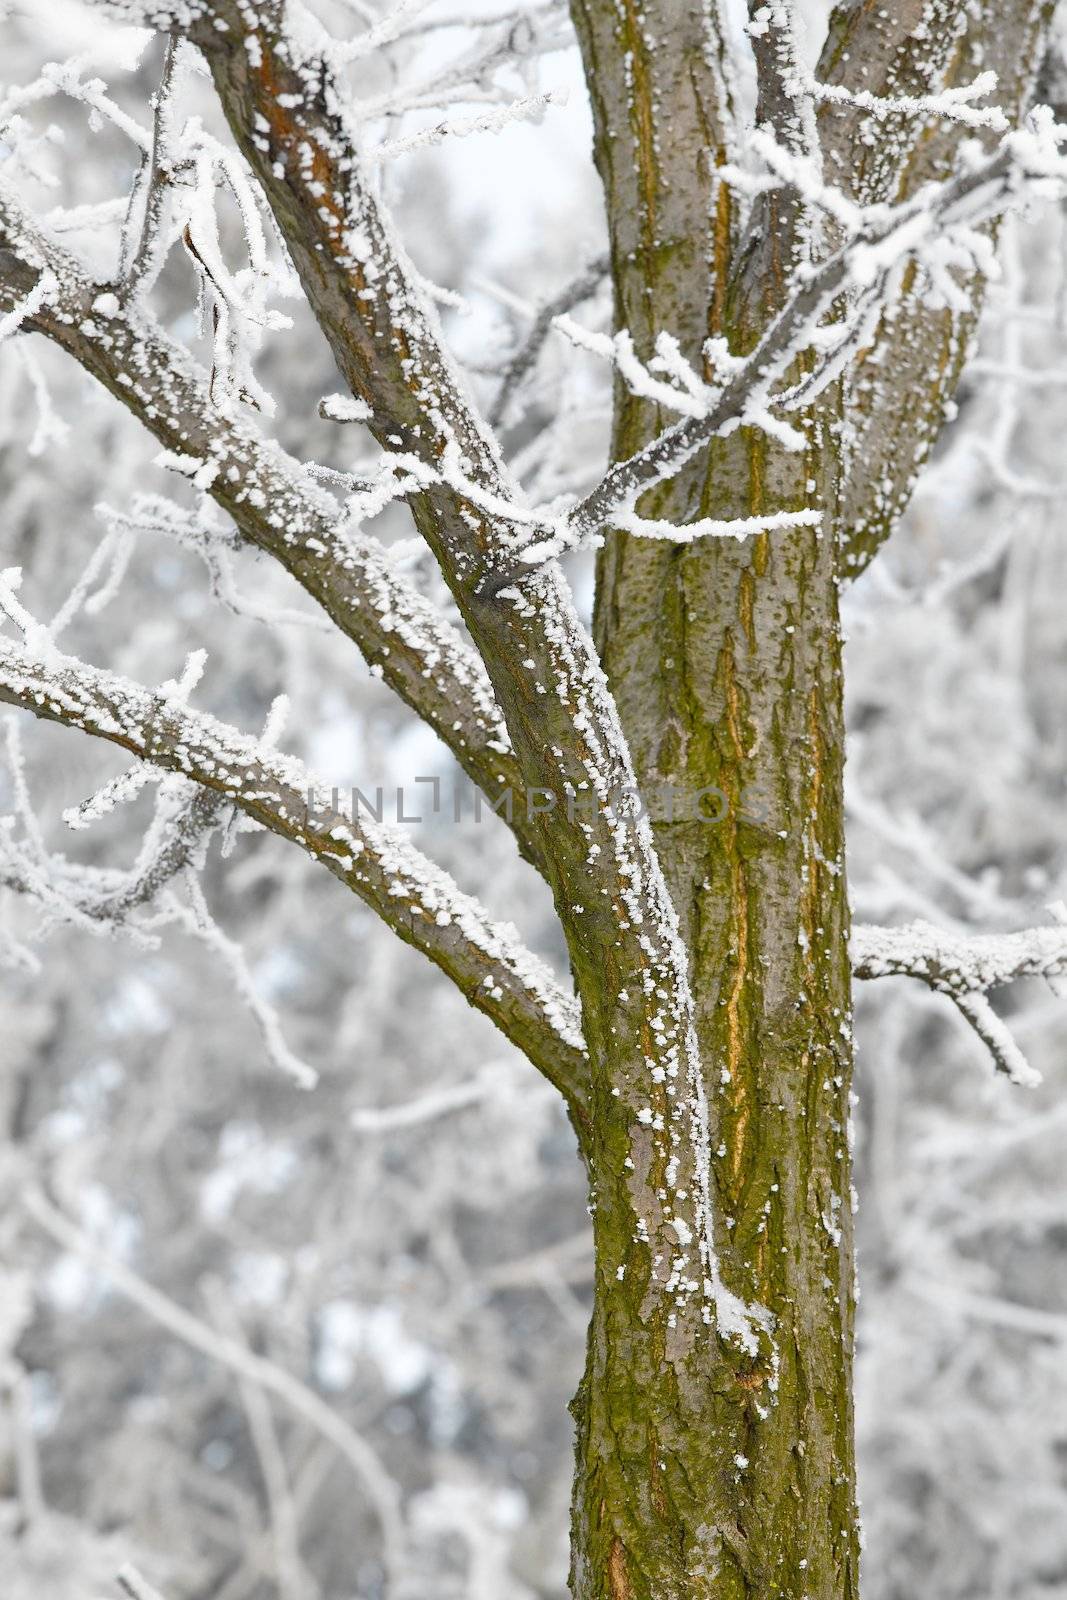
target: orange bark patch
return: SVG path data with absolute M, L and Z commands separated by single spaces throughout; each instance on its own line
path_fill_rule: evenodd
M 617 1535 L 612 1542 L 608 1565 L 608 1573 L 612 1600 L 630 1600 L 631 1588 L 625 1562 L 625 1549 Z

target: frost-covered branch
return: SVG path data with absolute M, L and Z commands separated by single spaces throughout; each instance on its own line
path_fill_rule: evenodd
M 943 97 L 945 91 L 970 90 L 983 73 L 996 74 L 996 104 L 1011 124 L 1018 125 L 1034 103 L 1035 85 L 1049 39 L 1050 11 L 1037 0 L 1001 0 L 1000 4 L 966 8 L 930 3 L 919 31 L 909 7 L 838 6 L 816 76 L 822 86 L 844 91 L 857 102 L 835 99 L 819 105 L 818 120 L 827 166 L 851 198 L 863 205 L 911 195 L 954 170 L 969 144 L 993 145 L 992 128 L 970 128 L 947 118 L 882 113 L 888 101 Z M 871 562 L 896 526 L 944 422 L 952 415 L 952 399 L 970 356 L 986 286 L 980 273 L 966 270 L 958 276 L 970 302 L 965 311 L 929 302 L 922 274 L 910 274 L 871 341 L 850 369 L 844 384 L 848 423 L 838 524 L 846 571 L 853 578 Z M 868 93 L 883 103 L 878 110 L 862 109 Z M 985 230 L 1003 239 L 994 220 Z
M 130 198 L 123 231 L 120 271 L 125 299 L 135 299 L 148 288 L 158 275 L 167 244 L 164 229 L 168 187 L 171 181 L 169 142 L 172 97 L 179 44 L 173 37 L 167 36 L 160 82 L 153 100 L 153 121 L 150 144 L 144 155 Z
M 483 133 L 499 132 L 513 122 L 527 118 L 536 119 L 551 105 L 562 103 L 565 97 L 562 92 L 550 90 L 520 97 L 499 109 L 468 118 L 451 118 L 409 135 L 384 142 L 375 147 L 368 158 L 373 166 L 448 140 Z
M 116 1584 L 130 1600 L 163 1600 L 163 1596 L 131 1565 L 127 1564 L 120 1569 L 116 1576 Z
M 119 927 L 129 924 L 135 912 L 150 905 L 169 883 L 202 855 L 211 833 L 220 826 L 230 806 L 209 791 L 176 778 L 161 784 L 154 815 L 133 868 L 126 872 L 76 866 L 64 858 L 49 858 L 29 807 L 14 718 L 8 728 L 8 765 L 14 782 L 17 803 L 27 838 L 21 846 L 9 837 L 0 836 L 0 884 L 35 898 L 62 920 L 65 911 L 80 921 L 88 920 Z
M 748 0 L 748 34 L 752 42 L 757 74 L 757 118 L 760 123 L 773 129 L 781 144 L 792 153 L 805 159 L 817 160 L 819 148 L 813 108 L 796 93 L 800 76 L 797 15 L 795 0 Z
M 40 716 L 103 737 L 128 749 L 141 760 L 189 778 L 239 807 L 246 815 L 304 849 L 369 904 L 404 941 L 421 950 L 556 1084 L 578 1116 L 584 1102 L 586 1069 L 577 1007 L 540 961 L 524 950 L 513 927 L 493 923 L 478 903 L 411 845 L 399 830 L 352 815 L 298 763 L 206 715 L 190 711 L 176 700 L 53 651 L 43 658 L 0 637 L 0 698 Z
M 541 351 L 558 319 L 596 294 L 610 269 L 610 259 L 606 254 L 596 258 L 577 276 L 538 310 L 527 337 L 505 368 L 489 412 L 489 420 L 495 428 L 506 420 L 510 404 L 526 378 L 536 365 Z
M 244 539 L 273 555 L 357 645 L 372 668 L 437 733 L 475 783 L 492 798 L 505 788 L 520 788 L 522 780 L 484 668 L 461 634 L 398 572 L 378 543 L 349 523 L 335 501 L 274 444 L 264 441 L 237 414 L 220 412 L 212 402 L 207 379 L 183 349 L 168 338 L 138 306 L 122 305 L 109 287 L 92 282 L 76 260 L 43 233 L 10 191 L 0 186 L 0 307 L 23 308 L 47 273 L 51 291 L 33 311 L 31 324 L 69 352 L 143 423 L 168 452 L 166 459 L 232 517 Z M 525 854 L 539 862 L 540 840 L 516 810 L 512 826 Z
M 541 836 L 583 1003 L 590 1060 L 628 1044 L 652 1075 L 650 1087 L 639 1074 L 611 1114 L 618 1119 L 650 1112 L 650 1096 L 664 1102 L 637 1184 L 650 1180 L 653 1163 L 670 1162 L 678 1177 L 673 1218 L 662 1215 L 648 1223 L 650 1245 L 660 1273 L 655 1315 L 665 1330 L 687 1317 L 699 1328 L 713 1324 L 754 1352 L 768 1327 L 765 1315 L 730 1292 L 720 1267 L 711 1177 L 705 1157 L 712 1117 L 700 1064 L 686 951 L 648 822 L 632 803 L 612 806 L 611 795 L 634 791 L 635 776 L 619 715 L 591 641 L 556 563 L 531 572 L 521 587 L 493 585 L 525 534 L 543 532 L 505 468 L 491 428 L 473 407 L 444 342 L 438 319 L 360 159 L 344 89 L 328 50 L 292 25 L 288 5 L 271 0 L 251 10 L 233 0 L 213 0 L 190 24 L 190 35 L 204 52 L 233 135 L 264 188 L 311 306 L 353 394 L 372 408 L 371 429 L 383 447 L 400 449 L 446 480 L 411 498 L 416 523 L 437 557 L 492 679 L 525 777 L 557 797 L 579 798 L 583 808 L 557 805 Z M 605 1004 L 605 960 L 611 961 L 610 999 Z
M 571 535 L 585 537 L 610 522 L 617 507 L 631 509 L 642 491 L 670 477 L 706 443 L 746 425 L 762 425 L 776 401 L 776 388 L 799 357 L 826 336 L 821 325 L 840 297 L 882 283 L 888 288 L 893 273 L 909 259 L 932 250 L 937 266 L 939 246 L 956 234 L 960 242 L 939 252 L 954 268 L 960 261 L 960 249 L 973 251 L 972 266 L 989 265 L 988 249 L 977 229 L 1015 203 L 1026 186 L 1052 182 L 1062 187 L 1067 171 L 1059 151 L 1060 133 L 1050 118 L 1036 116 L 1028 129 L 1008 135 L 992 155 L 974 162 L 956 177 L 897 206 L 879 206 L 856 212 L 853 236 L 821 265 L 798 275 L 799 287 L 765 332 L 752 352 L 725 382 L 713 404 L 673 425 L 645 448 L 613 466 L 598 486 L 567 515 Z
M 998 1069 L 1019 1085 L 1035 1086 L 1041 1077 L 1026 1061 L 1004 1021 L 994 1011 L 987 997 L 991 991 L 1024 978 L 1056 979 L 1067 973 L 1067 928 L 1061 920 L 1054 925 L 1001 935 L 964 935 L 947 932 L 922 921 L 899 928 L 859 926 L 853 930 L 851 946 L 854 976 L 863 979 L 909 975 L 951 999 L 991 1053 Z
M 972 102 L 987 97 L 997 89 L 997 74 L 991 71 L 982 73 L 971 83 L 944 89 L 937 93 L 922 95 L 898 95 L 880 96 L 863 89 L 852 89 L 840 84 L 824 84 L 813 78 L 800 78 L 795 82 L 794 93 L 812 98 L 817 104 L 845 106 L 868 113 L 882 121 L 897 117 L 932 118 L 953 122 L 971 129 L 986 129 L 999 133 L 1008 132 L 1009 121 L 1000 107 L 977 107 Z

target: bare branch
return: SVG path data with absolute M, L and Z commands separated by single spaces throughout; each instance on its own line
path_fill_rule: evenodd
M 495 427 L 505 422 L 511 401 L 527 376 L 536 365 L 542 349 L 551 332 L 556 318 L 568 312 L 594 295 L 610 270 L 610 257 L 603 255 L 596 258 L 574 279 L 540 308 L 524 343 L 507 364 L 489 412 L 489 421 Z
M 185 353 L 136 307 L 122 307 L 106 285 L 92 284 L 78 263 L 28 218 L 15 196 L 0 186 L 0 306 L 26 309 L 27 294 L 41 295 L 28 323 L 68 351 L 135 415 L 234 520 L 245 539 L 273 555 L 357 645 L 372 668 L 438 734 L 470 777 L 492 799 L 509 787 L 519 791 L 523 781 L 482 663 L 458 631 L 392 566 L 381 546 L 344 522 L 335 502 L 274 444 L 263 441 L 244 422 L 213 407 L 206 378 Z M 537 865 L 541 862 L 540 839 L 517 807 L 512 824 L 523 853 Z M 48 273 L 49 294 L 41 294 L 42 269 Z
M 421 950 L 454 981 L 472 1005 L 490 1017 L 563 1093 L 578 1120 L 584 1117 L 586 1067 L 576 1004 L 557 985 L 545 966 L 523 949 L 514 929 L 491 922 L 481 907 L 407 841 L 398 830 L 350 817 L 296 760 L 281 756 L 208 716 L 192 712 L 165 696 L 57 653 L 45 661 L 0 637 L 0 698 L 34 713 L 118 743 L 152 765 L 179 772 L 237 805 L 242 811 L 320 861 L 379 914 L 404 941 Z

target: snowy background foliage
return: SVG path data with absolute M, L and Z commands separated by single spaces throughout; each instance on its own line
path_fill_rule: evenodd
M 226 860 L 214 842 L 195 890 L 179 886 L 168 923 L 132 934 L 0 887 L 0 1386 L 0 1587 L 11 1600 L 93 1600 L 129 1561 L 172 1600 L 560 1600 L 565 1587 L 571 1396 L 580 1371 L 591 1273 L 583 1175 L 560 1099 L 439 976 L 303 855 L 267 833 L 241 834 Z M 980 1045 L 945 998 L 900 979 L 859 988 L 859 1431 L 868 1600 L 1034 1600 L 1067 1594 L 1067 1078 L 1063 1004 L 1043 981 L 1016 985 L 996 1000 L 1045 1085 L 1028 1093 L 992 1076 Z M 892 546 L 849 596 L 850 868 L 857 919 L 885 924 L 925 919 L 962 934 L 1041 924 L 1066 893 L 1067 539 L 1061 512 L 1067 330 L 1061 217 L 1044 211 L 1004 226 L 1003 265 L 958 411 Z M 211 536 L 173 538 L 146 496 L 197 505 L 141 429 L 64 356 L 33 336 L 0 347 L 1 567 L 20 567 L 38 615 L 53 616 L 94 562 L 63 646 L 150 684 L 179 674 L 190 650 L 209 652 L 199 703 L 243 728 L 259 728 L 278 694 L 290 698 L 286 745 L 341 787 L 462 781 L 443 748 L 394 701 L 270 561 Z M 539 307 L 604 249 L 577 49 L 552 0 L 508 15 L 485 0 L 492 26 L 427 30 L 371 61 L 360 85 L 369 139 L 402 142 L 440 122 L 413 91 L 457 66 L 457 124 L 524 102 L 505 126 L 401 150 L 381 174 L 418 269 L 459 300 L 442 308 L 449 335 L 488 402 Z M 152 789 L 74 833 L 60 819 L 126 765 L 112 750 L 18 714 L 4 718 L 0 839 L 108 870 L 131 867 L 153 812 Z M 605 447 L 611 384 L 604 366 L 552 335 L 509 434 L 541 498 L 590 487 Z M 4 78 L 14 88 L 70 54 L 142 123 L 161 68 L 159 44 L 69 0 L 29 1 L 4 17 Z M 132 179 L 131 145 L 88 94 L 57 93 L 22 108 L 22 184 L 38 209 L 107 205 Z M 339 387 L 329 355 L 267 242 L 289 329 L 267 325 L 254 374 L 288 451 L 340 472 L 361 467 L 351 430 L 317 416 L 318 400 Z M 546 891 L 499 826 L 444 820 L 422 831 L 440 862 L 557 961 Z M 211 360 L 195 321 L 196 261 L 173 250 L 154 295 L 172 330 Z M 203 117 L 201 150 L 224 134 L 206 84 L 181 60 L 183 114 Z M 472 89 L 461 61 L 497 37 L 520 49 L 521 71 L 489 65 Z M 114 230 L 77 226 L 68 237 L 86 256 L 110 248 Z M 441 583 L 407 546 L 396 555 L 442 603 Z M 607 297 L 594 291 L 575 315 L 602 329 Z M 295 1058 L 320 1074 L 310 1093 L 279 1068 Z M 389 541 L 410 537 L 396 507 L 375 525 Z M 223 246 L 236 257 L 237 211 L 224 219 Z M 422 21 L 450 20 L 439 0 Z

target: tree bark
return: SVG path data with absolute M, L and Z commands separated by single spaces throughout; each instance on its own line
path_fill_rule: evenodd
M 858 1566 L 851 1389 L 853 1272 L 848 1134 L 851 1040 L 842 790 L 843 715 L 835 540 L 810 531 L 670 548 L 615 532 L 599 558 L 595 634 L 644 791 L 652 803 L 656 842 L 690 958 L 700 1053 L 712 1115 L 710 1162 L 725 1285 L 745 1303 L 765 1307 L 772 1321 L 755 1348 L 697 1323 L 668 1346 L 649 1336 L 640 1274 L 616 1275 L 621 1244 L 601 1212 L 614 1175 L 594 1169 L 598 1268 L 587 1368 L 574 1408 L 578 1427 L 571 1582 L 576 1600 L 694 1600 L 698 1597 L 855 1596 Z M 724 333 L 737 353 L 749 348 L 778 298 L 794 246 L 789 216 L 763 215 L 748 276 L 730 286 L 730 259 L 747 255 L 733 231 L 724 190 L 715 202 L 711 166 L 730 110 L 707 50 L 687 49 L 684 20 L 699 30 L 700 18 L 670 4 L 643 9 L 644 31 L 593 4 L 575 8 L 597 113 L 597 157 L 608 201 L 619 325 L 629 327 L 645 358 L 656 330 L 668 329 L 698 366 L 705 336 Z M 790 455 L 753 430 L 732 436 L 642 503 L 642 515 L 680 521 L 833 505 L 835 440 L 829 414 L 805 418 L 806 452 Z M 613 446 L 616 460 L 650 440 L 672 419 L 620 389 Z M 681 799 L 707 789 L 700 817 Z
M 765 534 L 741 546 L 720 539 L 673 547 L 613 532 L 599 558 L 594 633 L 644 793 L 651 797 L 657 848 L 688 951 L 709 1116 L 710 1161 L 723 1281 L 740 1300 L 770 1313 L 757 1347 L 693 1324 L 665 1342 L 650 1332 L 640 1275 L 613 1271 L 621 1249 L 605 1199 L 616 1179 L 592 1158 L 599 1268 L 586 1372 L 574 1407 L 578 1428 L 571 1579 L 575 1600 L 685 1600 L 783 1596 L 843 1600 L 859 1593 L 852 1402 L 854 1283 L 849 1127 L 852 1042 L 842 785 L 844 726 L 838 596 L 845 575 L 868 561 L 905 502 L 917 462 L 930 446 L 961 368 L 972 317 L 926 310 L 910 291 L 901 312 L 878 332 L 878 385 L 862 369 L 856 394 L 835 393 L 799 422 L 807 447 L 794 455 L 752 429 L 728 437 L 642 501 L 641 514 L 678 523 L 821 506 L 824 530 Z M 703 340 L 714 334 L 744 354 L 781 304 L 802 240 L 797 202 L 779 190 L 761 198 L 741 234 L 725 187 L 713 182 L 732 125 L 714 9 L 653 0 L 638 8 L 573 0 L 592 98 L 611 242 L 617 326 L 629 328 L 645 360 L 660 329 L 676 335 L 687 358 L 711 376 Z M 819 77 L 885 94 L 926 92 L 993 66 L 1006 110 L 1024 110 L 1048 8 L 1019 0 L 994 17 L 935 3 L 892 11 L 848 2 L 834 12 Z M 863 200 L 897 197 L 950 164 L 961 135 L 898 119 L 888 129 L 836 108 L 819 120 L 834 179 Z M 757 33 L 758 119 L 798 149 L 804 124 L 780 79 L 787 40 Z M 617 387 L 613 453 L 620 460 L 653 438 L 673 419 Z M 709 789 L 703 819 L 655 804 L 665 788 L 692 796 Z M 846 458 L 845 407 L 858 434 Z M 927 373 L 916 404 L 915 362 Z

